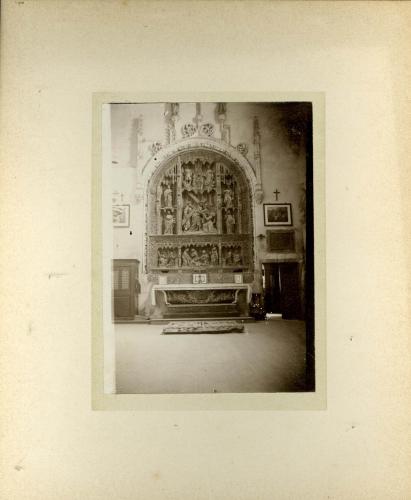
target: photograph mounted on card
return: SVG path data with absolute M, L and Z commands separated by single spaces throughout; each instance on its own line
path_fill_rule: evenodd
M 270 407 L 302 408 L 309 399 L 311 407 L 323 408 L 325 399 L 324 330 L 314 323 L 313 168 L 313 128 L 321 135 L 323 98 L 317 95 L 246 95 L 240 103 L 223 94 L 203 100 L 180 95 L 104 95 L 95 95 L 96 144 L 100 149 L 95 162 L 96 195 L 95 204 L 104 216 L 96 222 L 96 276 L 101 276 L 96 293 L 95 337 L 97 353 L 104 352 L 104 358 L 95 358 L 96 392 L 102 405 L 121 406 L 122 402 L 104 397 L 115 395 L 130 396 L 140 408 L 143 395 L 176 397 L 182 409 L 188 405 L 182 395 L 210 395 L 203 408 L 214 406 L 213 392 L 225 393 L 228 401 L 235 396 L 237 408 L 254 408 L 254 398 L 266 393 Z M 260 304 L 258 318 L 267 320 L 258 325 L 250 322 L 247 326 L 248 339 L 228 338 L 220 354 L 225 361 L 221 363 L 213 357 L 207 365 L 209 375 L 205 376 L 201 369 L 203 346 L 213 350 L 213 337 L 203 337 L 201 350 L 186 335 L 173 339 L 176 351 L 167 357 L 167 367 L 156 362 L 165 345 L 159 325 L 171 321 L 209 322 L 216 328 L 222 320 L 240 324 L 252 318 L 249 305 L 256 301 Z M 252 352 L 277 352 L 277 327 L 287 334 L 287 349 L 291 352 L 304 340 L 297 359 L 281 367 L 281 377 L 268 363 L 250 371 Z M 116 292 L 119 306 L 132 313 L 133 331 L 141 331 L 124 350 L 120 347 L 130 328 L 112 317 L 113 288 L 112 259 L 121 265 L 122 288 Z M 144 371 L 133 373 L 124 369 L 132 353 L 137 358 L 144 351 L 147 360 Z M 263 179 L 272 179 L 273 185 L 280 185 L 263 206 Z M 287 156 L 285 171 L 269 159 L 273 148 Z M 141 262 L 135 280 L 127 280 L 127 263 L 132 258 Z M 263 345 L 255 334 L 262 328 L 267 334 Z M 230 354 L 232 348 L 241 353 L 243 361 L 234 360 Z M 179 369 L 188 364 L 193 368 L 190 378 Z M 281 186 L 289 203 L 277 201 Z M 321 318 L 320 301 L 317 296 L 315 318 Z M 291 402 L 281 400 L 284 392 L 294 395 Z M 134 217 L 131 232 L 111 229 L 131 227 L 131 212 Z M 299 155 L 288 155 L 291 147 L 298 147 Z M 320 157 L 316 163 L 316 174 L 322 173 Z M 294 245 L 294 239 L 308 242 L 304 247 Z M 293 218 L 306 223 L 293 228 Z M 112 158 L 129 169 L 113 166 Z M 159 398 L 154 404 L 164 409 L 164 401 Z M 150 138 L 149 145 L 143 141 L 141 133 Z M 302 182 L 306 190 L 306 198 L 301 195 Z M 236 142 L 232 145 L 230 133 L 235 134 Z M 168 133 L 164 139 L 164 120 Z M 267 236 L 272 245 L 262 241 Z M 99 314 L 103 309 L 103 324 Z
M 130 205 L 113 205 L 112 210 L 112 217 L 113 227 L 118 228 L 128 228 L 130 225 Z
M 290 203 L 273 203 L 271 204 L 263 204 L 264 210 L 264 226 L 292 226 L 292 211 Z

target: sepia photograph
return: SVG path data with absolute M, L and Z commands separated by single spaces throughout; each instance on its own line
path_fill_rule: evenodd
M 106 314 L 111 345 L 106 342 L 105 349 L 112 349 L 116 394 L 275 393 L 315 392 L 314 264 L 313 207 L 313 107 L 310 101 L 259 102 L 123 102 L 104 104 L 103 123 L 103 214 L 112 210 L 114 230 L 103 224 L 105 246 L 104 253 L 110 261 L 110 272 L 104 285 L 105 293 L 110 293 Z M 275 232 L 266 226 L 288 226 L 287 234 Z
M 411 491 L 410 405 L 411 357 L 410 326 L 411 132 L 411 2 L 350 2 L 217 0 L 156 0 L 5 0 L 1 1 L 0 152 L 2 287 L 0 369 L 2 416 L 0 499 L 22 500 L 407 500 Z

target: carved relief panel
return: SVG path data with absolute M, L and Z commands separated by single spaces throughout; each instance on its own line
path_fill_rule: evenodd
M 216 206 L 217 197 L 215 175 L 215 165 L 207 162 L 203 163 L 198 159 L 194 162 L 190 161 L 182 165 L 182 182 L 181 191 L 182 211 L 181 224 L 179 227 L 179 232 L 184 234 L 199 233 L 217 233 L 217 215 Z

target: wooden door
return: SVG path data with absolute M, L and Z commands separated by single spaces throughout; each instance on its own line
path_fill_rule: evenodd
M 265 308 L 267 313 L 282 314 L 283 319 L 297 319 L 301 317 L 299 271 L 299 263 L 292 262 L 292 263 L 263 263 L 264 279 L 264 296 Z
M 113 285 L 114 319 L 118 319 L 122 320 L 129 319 L 134 319 L 136 312 L 136 305 L 135 301 L 136 285 L 137 261 L 133 260 L 128 260 L 116 259 L 113 263 Z
M 299 267 L 298 263 L 280 263 L 281 308 L 281 312 L 284 319 L 297 319 L 301 317 L 299 276 Z
M 263 263 L 264 269 L 265 284 L 264 289 L 264 299 L 265 309 L 267 313 L 281 313 L 281 295 L 280 284 L 279 269 L 279 265 L 275 263 Z

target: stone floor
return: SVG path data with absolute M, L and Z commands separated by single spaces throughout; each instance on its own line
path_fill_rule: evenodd
M 116 332 L 116 375 L 117 393 L 129 394 L 138 393 L 169 393 L 258 392 L 291 392 L 304 390 L 305 364 L 305 323 L 301 321 L 272 320 L 246 324 L 246 333 L 235 333 L 216 335 L 198 334 L 170 335 L 162 335 L 163 325 L 135 324 L 117 324 L 115 328 Z

